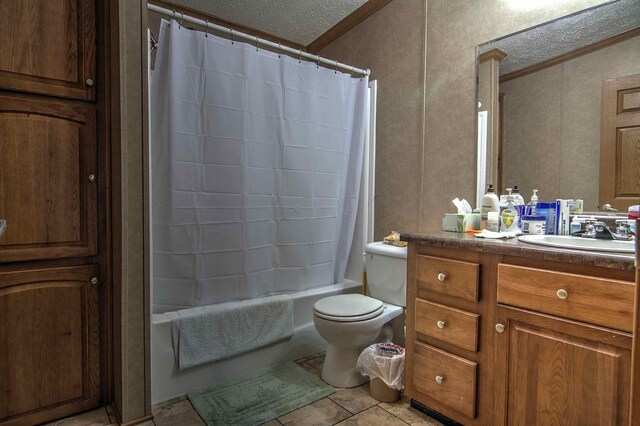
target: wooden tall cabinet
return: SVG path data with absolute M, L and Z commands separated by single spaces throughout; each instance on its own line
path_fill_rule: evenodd
M 0 44 L 3 52 L 0 56 L 0 88 L 82 100 L 95 100 L 96 39 L 95 10 L 95 0 L 22 0 L 18 1 L 2 0 L 0 4 Z
M 4 262 L 97 255 L 97 146 L 95 118 L 95 107 L 70 104 L 64 101 L 0 94 L 0 134 L 2 138 L 0 156 L 0 218 L 7 221 L 6 233 L 0 237 L 0 260 Z
M 107 283 L 103 280 L 105 268 L 106 211 L 100 207 L 106 201 L 105 182 L 105 139 L 98 132 L 105 128 L 105 81 L 97 81 L 96 11 L 105 3 L 92 0 L 0 0 L 0 164 L 0 220 L 6 221 L 5 233 L 0 236 L 0 425 L 36 424 L 97 407 L 104 398 L 101 372 L 106 356 L 104 312 Z
M 96 406 L 99 401 L 99 330 L 97 266 L 82 266 L 51 268 L 12 272 L 0 272 L 0 358 L 3 364 L 0 375 L 0 418 L 11 424 L 28 424 L 62 416 Z

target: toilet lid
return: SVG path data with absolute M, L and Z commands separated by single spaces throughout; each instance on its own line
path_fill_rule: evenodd
M 358 294 L 344 294 L 324 298 L 318 301 L 314 305 L 314 312 L 318 317 L 330 320 L 348 322 L 361 321 L 373 318 L 381 314 L 384 309 L 383 303 L 376 299 L 366 296 Z

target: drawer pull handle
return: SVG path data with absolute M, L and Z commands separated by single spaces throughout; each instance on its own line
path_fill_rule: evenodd
M 435 381 L 439 384 L 442 384 L 444 380 L 444 376 L 441 376 L 439 375 L 435 377 Z
M 503 333 L 505 329 L 505 326 L 502 324 L 499 323 L 495 325 L 496 332 Z
M 446 324 L 445 321 L 440 320 L 438 321 L 437 322 L 437 327 L 441 329 L 443 329 L 444 328 Z
M 446 278 L 446 275 L 443 273 L 439 273 L 437 277 L 437 278 L 440 282 L 444 282 Z
M 568 293 L 567 291 L 563 289 L 559 289 L 556 293 L 558 298 L 563 299 L 563 300 L 568 298 Z

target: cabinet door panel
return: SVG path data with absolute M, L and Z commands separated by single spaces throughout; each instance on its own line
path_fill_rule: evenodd
M 541 317 L 543 322 L 538 325 L 537 315 L 521 316 L 517 320 L 508 318 L 507 373 L 507 425 L 544 425 L 555 424 L 578 425 L 612 425 L 625 424 L 628 413 L 627 405 L 628 401 L 630 366 L 630 351 L 618 345 L 629 338 L 618 336 L 616 345 L 603 343 L 602 335 L 607 333 L 602 329 L 592 329 L 560 320 L 553 320 L 548 317 Z
M 0 422 L 8 421 L 20 424 L 32 424 L 95 406 L 99 400 L 99 334 L 98 287 L 90 281 L 97 271 L 95 265 L 0 273 L 0 395 Z
M 3 53 L 0 57 L 0 88 L 93 101 L 95 97 L 95 85 L 87 85 L 86 79 L 94 79 L 95 61 L 95 2 L 90 0 L 31 0 L 9 1 L 0 1 L 0 43 L 3 47 Z
M 97 250 L 97 220 L 96 215 L 97 179 L 91 181 L 88 176 L 96 173 L 95 110 L 91 107 L 82 107 L 54 101 L 43 101 L 0 96 L 0 132 L 3 136 L 0 140 L 0 218 L 7 221 L 6 231 L 0 238 L 0 262 L 93 255 Z

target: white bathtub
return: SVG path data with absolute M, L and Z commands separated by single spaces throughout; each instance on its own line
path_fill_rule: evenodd
M 271 366 L 283 361 L 292 360 L 326 350 L 326 343 L 318 334 L 313 323 L 312 309 L 315 301 L 331 295 L 349 293 L 360 293 L 361 284 L 347 279 L 343 283 L 300 292 L 293 294 L 294 302 L 294 334 L 290 339 L 231 358 L 180 371 L 175 366 L 171 335 L 171 326 L 167 314 L 153 314 L 151 329 L 151 397 L 154 404 L 183 395 L 190 391 L 207 386 L 216 381 L 234 377 L 247 372 Z

